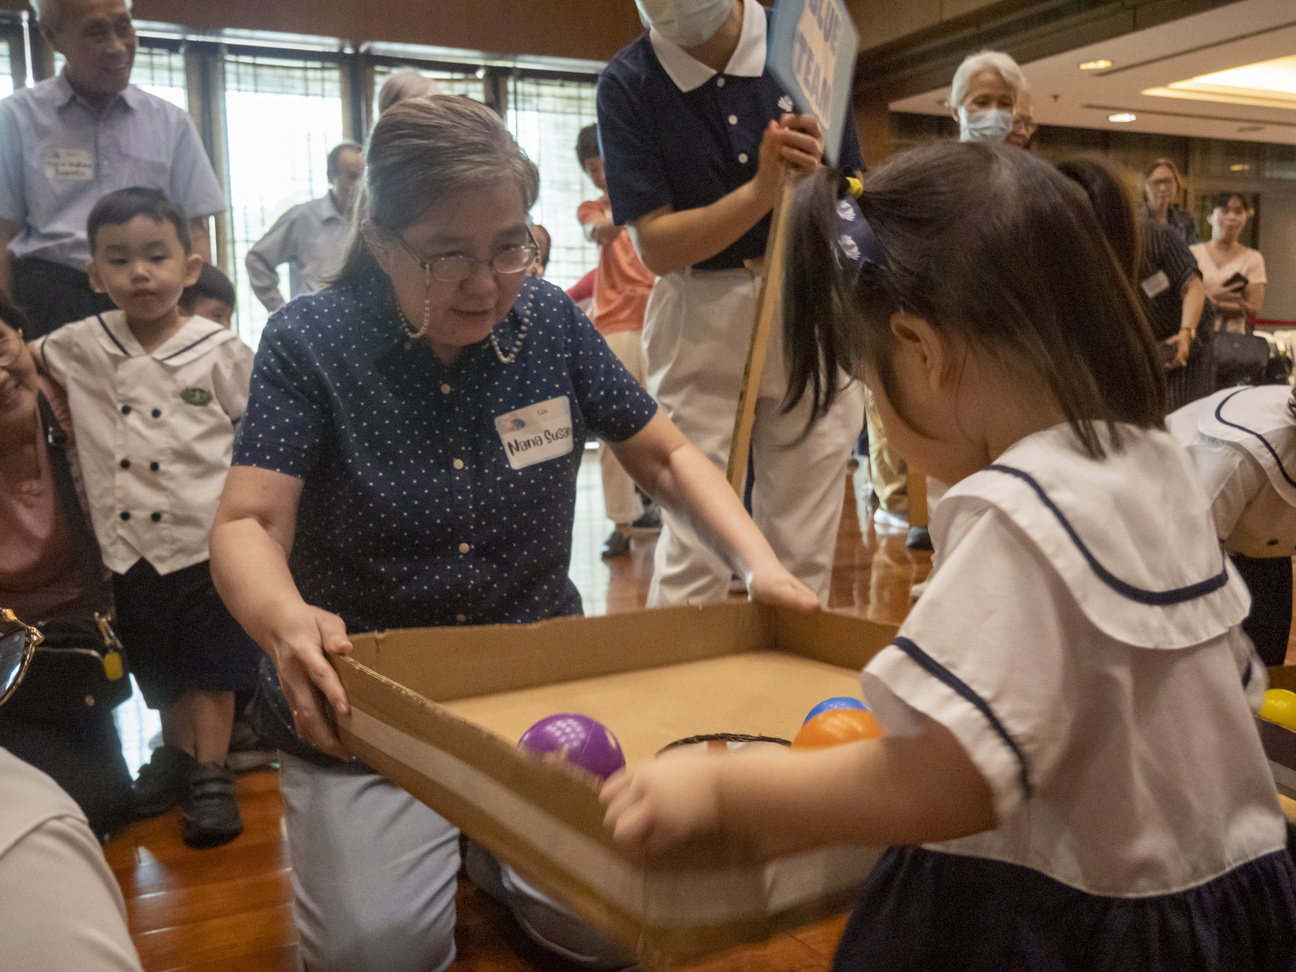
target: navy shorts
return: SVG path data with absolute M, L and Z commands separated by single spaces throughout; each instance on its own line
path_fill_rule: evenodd
M 142 558 L 125 575 L 113 574 L 117 629 L 132 672 L 150 708 L 167 708 L 190 689 L 204 691 L 242 691 L 254 689 L 261 650 L 226 609 L 213 585 L 207 561 L 161 576 Z

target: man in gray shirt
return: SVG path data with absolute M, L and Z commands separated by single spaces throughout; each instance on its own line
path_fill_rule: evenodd
M 225 196 L 187 112 L 128 83 L 138 45 L 127 0 L 37 0 L 42 36 L 68 61 L 60 75 L 14 93 L 0 102 L 0 288 L 26 309 L 35 329 L 28 339 L 113 306 L 105 295 L 93 293 L 84 269 L 89 258 L 85 220 L 99 197 L 130 185 L 161 189 L 190 219 L 195 251 L 210 263 L 209 217 L 225 210 Z
M 351 231 L 351 214 L 354 197 L 364 173 L 364 159 L 361 146 L 353 142 L 343 142 L 333 148 L 328 155 L 327 172 L 330 188 L 325 196 L 290 208 L 249 251 L 245 261 L 253 291 L 268 310 L 274 312 L 285 303 L 280 288 L 277 267 L 289 263 L 289 280 L 291 299 L 323 289 L 341 268 Z

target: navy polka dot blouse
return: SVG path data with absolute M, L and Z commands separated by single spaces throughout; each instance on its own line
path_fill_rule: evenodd
M 464 348 L 453 366 L 444 365 L 423 341 L 408 342 L 388 279 L 376 271 L 369 277 L 293 301 L 271 318 L 257 352 L 248 406 L 238 430 L 233 463 L 282 472 L 304 480 L 290 566 L 305 601 L 341 615 L 351 632 L 398 627 L 523 622 L 581 612 L 580 596 L 568 578 L 576 480 L 587 433 L 616 443 L 643 429 L 658 406 L 610 352 L 604 340 L 566 296 L 550 283 L 527 279 L 512 311 L 494 330 L 503 351 L 513 348 L 523 316 L 529 330 L 514 362 L 502 364 L 489 340 Z M 570 451 L 517 470 L 511 467 L 496 416 L 561 397 L 568 399 L 571 415 Z

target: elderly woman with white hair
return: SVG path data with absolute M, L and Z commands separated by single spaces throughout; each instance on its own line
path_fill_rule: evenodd
M 412 98 L 436 96 L 442 93 L 439 84 L 433 79 L 413 69 L 401 69 L 391 74 L 381 87 L 378 98 L 378 111 L 379 115 L 398 102 Z
M 1003 142 L 1013 130 L 1015 105 L 1027 92 L 1029 87 L 1019 66 L 1010 56 L 1001 52 L 983 50 L 965 58 L 954 75 L 949 102 L 950 112 L 959 123 L 960 141 L 984 141 Z

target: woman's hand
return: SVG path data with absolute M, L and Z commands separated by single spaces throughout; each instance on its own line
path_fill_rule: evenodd
M 1187 364 L 1190 352 L 1193 335 L 1185 330 L 1180 330 L 1178 334 L 1164 341 L 1164 344 L 1175 349 L 1175 357 L 1165 362 L 1166 371 L 1182 367 Z
M 800 611 L 809 612 L 820 606 L 816 594 L 779 564 L 775 564 L 768 568 L 751 570 L 746 579 L 747 589 L 751 600 L 780 607 L 785 607 Z
M 349 713 L 348 699 L 340 680 L 325 656 L 326 652 L 339 655 L 350 654 L 351 648 L 344 622 L 337 615 L 306 604 L 298 604 L 285 611 L 275 622 L 270 633 L 268 648 L 276 665 L 282 689 L 291 709 L 297 733 L 303 740 L 332 755 L 347 760 L 352 755 L 342 744 L 335 731 L 333 720 L 325 711 L 324 699 L 339 716 Z
M 813 116 L 793 114 L 784 114 L 779 120 L 777 134 L 780 141 L 780 156 L 799 174 L 809 174 L 819 167 L 824 151 L 824 139 L 817 120 Z
M 1236 316 L 1245 312 L 1245 306 L 1243 294 L 1246 285 L 1242 283 L 1236 283 L 1231 286 L 1211 288 L 1209 292 L 1210 299 L 1221 309 L 1232 312 L 1225 316 Z
M 616 774 L 601 787 L 600 799 L 607 808 L 604 822 L 617 842 L 633 853 L 649 855 L 664 852 L 693 836 L 718 829 L 721 821 L 719 774 L 722 761 L 729 757 L 678 751 Z
M 777 121 L 771 121 L 763 134 L 759 156 L 757 174 L 754 181 L 758 195 L 771 209 L 776 199 L 784 162 L 795 175 L 807 174 L 818 168 L 823 152 L 823 140 L 817 120 L 810 116 L 785 114 Z

